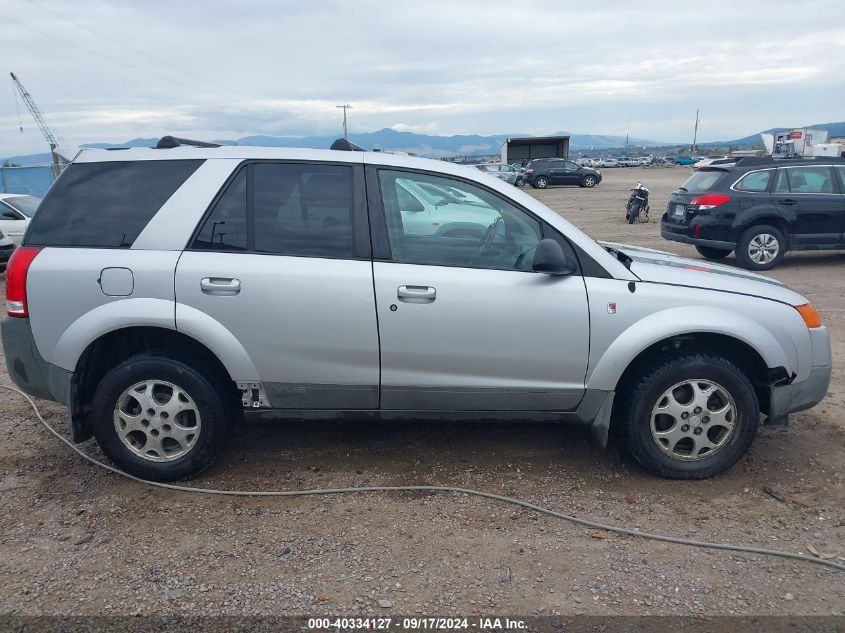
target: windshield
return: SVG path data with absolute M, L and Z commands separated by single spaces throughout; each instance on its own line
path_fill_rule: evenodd
M 4 202 L 8 204 L 29 218 L 33 217 L 42 199 L 32 196 L 25 195 L 27 196 L 19 196 L 4 199 Z
M 710 190 L 725 172 L 718 170 L 703 170 L 694 172 L 679 189 L 686 192 L 693 193 L 704 193 Z

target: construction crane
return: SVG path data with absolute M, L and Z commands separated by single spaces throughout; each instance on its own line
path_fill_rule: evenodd
M 50 146 L 51 154 L 53 177 L 57 178 L 61 172 L 61 168 L 56 150 L 59 144 L 58 135 L 50 128 L 30 94 L 12 71 L 10 74 L 14 85 L 41 131 L 43 136 Z

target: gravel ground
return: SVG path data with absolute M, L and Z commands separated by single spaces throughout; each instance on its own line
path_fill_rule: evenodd
M 643 615 L 648 614 L 842 615 L 845 611 L 844 576 L 811 564 L 679 546 L 614 535 L 595 539 L 591 530 L 495 502 L 453 494 L 371 494 L 283 499 L 219 498 L 160 490 L 133 483 L 90 466 L 49 436 L 20 399 L 0 391 L 0 614 L 32 615 L 397 614 Z M 698 539 L 727 541 L 807 553 L 810 548 L 845 559 L 845 495 L 842 448 L 845 431 L 839 408 L 845 401 L 845 381 L 838 365 L 828 398 L 816 409 L 793 416 L 788 429 L 762 429 L 749 455 L 727 474 L 702 482 L 658 481 L 615 453 L 593 448 L 583 430 L 556 426 L 500 424 L 259 424 L 237 429 L 226 453 L 193 485 L 237 489 L 281 489 L 386 484 L 451 484 L 518 496 L 555 509 L 598 520 Z M 609 169 L 597 189 L 558 188 L 532 193 L 597 238 L 622 241 L 693 255 L 692 248 L 660 240 L 657 221 L 670 191 L 686 177 L 687 169 Z M 789 283 L 814 301 L 832 334 L 837 359 L 845 352 L 845 279 L 838 254 L 792 255 L 771 275 Z M 630 227 L 624 223 L 624 201 L 637 178 L 652 189 L 653 222 Z M 42 403 L 48 421 L 64 429 L 63 407 Z M 763 486 L 780 492 L 783 503 L 764 493 Z M 11 384 L 6 371 L 0 371 L 0 384 Z M 84 448 L 99 456 L 91 442 Z

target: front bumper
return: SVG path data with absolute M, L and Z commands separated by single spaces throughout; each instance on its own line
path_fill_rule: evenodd
M 811 408 L 822 401 L 827 393 L 831 377 L 831 365 L 813 367 L 808 377 L 804 381 L 783 385 L 777 385 L 770 388 L 769 420 L 775 420 L 781 419 L 789 414 Z

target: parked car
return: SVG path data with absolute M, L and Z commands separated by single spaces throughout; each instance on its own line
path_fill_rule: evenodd
M 577 185 L 582 187 L 591 188 L 600 183 L 602 179 L 601 173 L 593 168 L 583 167 L 570 160 L 550 158 L 532 160 L 526 168 L 525 175 L 526 182 L 535 188 L 543 189 L 551 185 Z
M 598 161 L 598 167 L 603 168 L 615 168 L 620 167 L 619 160 L 612 158 L 599 158 Z
M 666 239 L 695 245 L 699 253 L 708 259 L 719 260 L 734 252 L 740 265 L 751 270 L 768 270 L 777 265 L 789 250 L 845 249 L 845 159 L 775 159 L 769 158 L 736 159 L 734 163 L 716 164 L 696 171 L 671 195 L 661 225 L 661 233 Z
M 0 229 L 16 243 L 20 244 L 26 229 L 35 213 L 41 201 L 38 197 L 20 194 L 0 193 Z
M 518 170 L 509 164 L 497 163 L 486 163 L 475 165 L 480 170 L 489 173 L 511 185 L 516 185 L 519 174 Z
M 51 188 L 9 264 L 6 283 L 7 315 L 0 326 L 9 376 L 24 392 L 67 405 L 74 442 L 95 436 L 103 451 L 124 470 L 148 479 L 169 480 L 195 475 L 212 462 L 223 446 L 230 426 L 248 415 L 268 419 L 512 419 L 585 423 L 601 445 L 611 439 L 656 475 L 678 478 L 703 478 L 730 468 L 749 448 L 763 413 L 768 424 L 783 424 L 788 413 L 812 407 L 824 397 L 832 374 L 829 336 L 808 300 L 776 281 L 715 264 L 700 263 L 651 250 L 596 242 L 530 195 L 464 166 L 383 153 L 275 148 L 178 146 L 170 149 L 82 150 Z M 448 192 L 485 212 L 487 226 L 479 236 L 408 230 L 407 192 L 429 187 Z M 447 203 L 440 210 L 464 218 L 468 206 Z
M 677 165 L 682 165 L 686 166 L 690 165 L 694 165 L 699 159 L 695 157 L 677 155 L 674 158 L 674 163 Z
M 630 167 L 635 165 L 634 159 L 627 157 L 620 157 L 617 161 L 619 167 Z
M 4 273 L 7 267 L 7 264 L 15 247 L 14 241 L 1 230 L 0 231 L 0 273 Z

